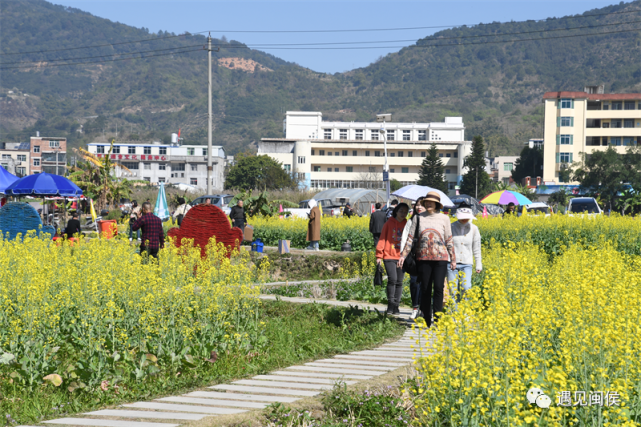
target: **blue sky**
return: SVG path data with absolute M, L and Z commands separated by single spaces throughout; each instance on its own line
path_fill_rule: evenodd
M 542 19 L 575 14 L 617 3 L 610 0 L 566 0 L 548 1 L 540 0 L 470 1 L 449 0 L 445 1 L 384 1 L 380 0 L 326 1 L 299 0 L 285 1 L 249 1 L 183 0 L 179 1 L 145 0 L 52 0 L 56 4 L 75 7 L 101 17 L 136 27 L 145 27 L 154 33 L 160 30 L 178 33 L 211 30 L 214 37 L 225 35 L 228 39 L 250 44 L 318 43 L 327 42 L 413 40 L 390 43 L 376 43 L 372 46 L 392 46 L 384 49 L 348 50 L 327 50 L 261 49 L 276 56 L 319 72 L 335 73 L 366 66 L 382 55 L 395 51 L 439 30 L 433 29 L 347 33 L 273 33 L 269 34 L 232 32 L 245 30 L 324 30 L 369 29 L 471 25 L 481 23 Z

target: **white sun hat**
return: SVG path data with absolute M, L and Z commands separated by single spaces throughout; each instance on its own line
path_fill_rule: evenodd
M 476 218 L 473 214 L 473 212 L 471 208 L 458 208 L 456 211 L 456 216 L 458 220 L 465 219 L 475 220 Z

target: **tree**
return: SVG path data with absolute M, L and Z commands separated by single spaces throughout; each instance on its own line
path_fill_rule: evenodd
M 521 152 L 519 159 L 516 160 L 514 169 L 512 172 L 512 179 L 517 183 L 521 183 L 526 176 L 534 178 L 538 176 L 542 176 L 543 154 L 542 150 L 537 148 L 531 148 L 526 146 Z
M 391 192 L 398 190 L 403 187 L 402 183 L 399 181 L 395 179 L 391 179 L 390 182 L 390 191 L 393 191 Z
M 594 151 L 588 156 L 584 152 L 582 162 L 574 171 L 574 180 L 578 181 L 583 189 L 592 194 L 599 194 L 602 200 L 612 209 L 617 195 L 625 190 L 628 177 L 629 170 L 626 166 L 625 155 L 619 155 L 611 145 L 606 151 Z
M 534 201 L 538 200 L 538 196 L 533 189 L 529 188 L 528 186 L 517 184 L 512 190 L 526 197 L 530 200 L 534 202 Z
M 464 165 L 468 170 L 462 179 L 461 188 L 461 194 L 466 194 L 471 195 L 478 199 L 481 199 L 492 191 L 492 185 L 489 176 L 486 171 L 485 148 L 483 142 L 483 138 L 479 136 L 474 136 L 472 146 L 472 153 L 465 160 Z
M 441 160 L 438 156 L 438 152 L 435 143 L 432 143 L 426 157 L 423 159 L 419 173 L 418 185 L 431 187 L 447 193 L 447 182 L 444 177 L 443 164 Z
M 569 200 L 572 196 L 564 189 L 560 189 L 549 196 L 548 200 L 548 204 L 553 206 L 557 206 L 565 208 L 567 205 Z
M 283 169 L 281 163 L 266 155 L 241 155 L 235 165 L 230 169 L 225 182 L 225 188 L 237 188 L 245 190 L 252 189 L 273 189 L 296 188 L 296 183 L 292 176 Z

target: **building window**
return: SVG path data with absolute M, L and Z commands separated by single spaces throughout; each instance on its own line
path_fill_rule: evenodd
M 332 156 L 333 154 L 333 152 L 329 151 L 327 153 L 328 156 Z
M 356 130 L 355 131 L 355 139 L 357 140 L 361 140 L 365 139 L 363 137 L 364 131 L 362 129 L 358 129 Z
M 40 166 L 40 158 L 34 158 L 33 161 L 33 166 Z
M 289 164 L 283 164 L 283 169 L 287 172 L 291 172 L 291 165 Z M 194 166 L 196 165 L 192 165 L 192 169 L 193 167 Z M 193 168 L 192 170 L 194 170 Z
M 612 128 L 621 128 L 622 126 L 622 120 L 620 119 L 611 119 L 610 123 Z
M 573 126 L 573 117 L 560 117 L 559 120 L 559 125 L 562 127 L 568 127 Z
M 197 178 L 190 178 L 190 184 L 193 185 L 198 185 L 198 181 Z
M 426 151 L 421 151 L 421 157 L 426 157 Z
M 311 155 L 315 155 L 315 151 L 313 148 L 311 151 Z
M 334 168 L 334 172 L 339 172 L 339 168 Z
M 449 158 L 451 157 L 451 153 L 446 153 L 446 157 Z
M 401 173 L 409 173 L 409 168 L 407 167 L 402 167 Z
M 327 140 L 331 140 L 332 138 L 332 130 L 330 129 L 324 129 L 324 139 Z
M 167 153 L 167 147 L 159 147 L 159 154 L 162 155 L 166 155 Z M 203 149 L 203 155 L 206 155 L 206 149 Z
M 573 157 L 572 153 L 557 153 L 556 156 L 556 162 L 559 163 L 571 163 L 572 161 L 572 157 Z
M 40 146 L 34 146 L 33 151 L 35 153 L 40 153 Z
M 369 172 L 372 173 L 376 172 L 376 168 L 372 166 L 369 167 Z
M 321 166 L 314 166 L 313 169 L 314 172 L 320 172 L 321 170 Z
M 615 146 L 621 146 L 621 138 L 619 137 L 611 137 L 610 140 L 610 145 Z
M 339 139 L 343 140 L 347 140 L 348 130 L 346 129 L 340 129 L 339 134 Z
M 2 154 L 2 160 L 8 160 L 12 159 L 12 156 L 9 154 Z
M 144 163 L 144 170 L 151 170 L 151 163 Z
M 162 163 L 160 164 L 158 164 L 158 169 L 163 171 L 166 170 L 166 164 Z
M 504 163 L 504 171 L 512 171 L 513 169 L 513 163 L 506 163 L 508 162 Z
M 60 146 L 59 141 L 55 140 L 50 140 L 49 143 L 49 147 L 52 148 L 56 148 Z
M 443 153 L 439 153 L 439 157 L 442 158 L 443 157 Z
M 370 156 L 370 151 L 366 150 L 365 152 L 365 156 Z
M 568 109 L 573 107 L 573 100 L 571 99 L 561 99 L 561 108 L 568 108 Z
M 330 167 L 331 168 L 327 168 L 327 172 L 332 172 L 332 168 Z
M 390 152 L 390 157 L 395 157 L 395 153 L 394 152 Z
M 412 151 L 408 151 L 408 157 L 413 157 L 413 152 Z
M 625 119 L 624 122 L 624 128 L 633 128 L 634 126 L 634 119 Z
M 636 102 L 634 101 L 625 101 L 624 105 L 624 109 L 627 110 L 635 110 L 636 105 L 635 107 Z
M 348 150 L 343 150 L 342 152 L 342 156 L 348 156 Z
M 573 141 L 573 135 L 560 135 L 558 136 L 557 136 L 559 144 L 562 145 L 572 145 Z
M 128 169 L 131 170 L 138 170 L 139 168 L 139 163 L 137 162 L 122 162 L 122 165 Z
M 113 149 L 112 153 L 115 154 L 120 154 L 120 146 L 114 146 Z
M 97 146 L 96 149 L 96 153 L 100 154 L 104 154 L 105 152 L 105 147 L 103 146 Z M 35 146 L 37 147 L 34 147 L 34 152 L 39 152 L 39 147 Z M 38 151 L 36 151 L 36 148 L 38 148 Z
M 375 152 L 374 156 L 376 157 L 380 157 L 380 153 L 382 152 L 379 151 L 375 151 L 374 154 Z
M 622 110 L 623 108 L 623 103 L 620 101 L 613 101 L 611 104 L 611 110 Z
M 191 164 L 190 167 L 191 167 L 191 171 L 195 171 L 194 172 L 198 170 L 198 165 L 196 164 Z
M 303 156 L 298 156 L 298 164 L 305 164 L 305 157 Z
M 454 159 L 455 158 L 458 158 L 458 152 L 455 151 L 453 154 Z
M 404 156 L 404 152 L 403 151 L 399 151 L 398 153 L 398 157 L 402 157 Z
M 627 146 L 636 145 L 636 138 L 634 137 L 624 137 L 623 140 L 623 146 Z
M 357 151 L 355 150 L 352 151 L 352 156 L 357 156 Z
M 128 149 L 128 154 L 135 154 L 136 152 L 135 146 L 129 146 Z
M 323 150 L 319 150 L 319 154 L 320 156 L 324 156 L 325 155 L 325 151 Z
M 419 130 L 418 133 L 418 140 L 421 141 L 426 141 L 427 139 L 427 131 L 425 130 Z
M 380 132 L 377 130 L 372 130 L 371 133 L 371 140 L 375 140 L 375 141 L 379 140 L 379 136 Z
M 158 181 L 159 183 L 163 183 L 165 182 L 165 178 L 164 177 L 160 177 L 159 179 L 158 177 Z
M 340 155 L 338 151 L 334 153 L 336 155 L 334 156 L 339 156 Z
M 179 163 L 175 165 L 176 166 L 171 168 L 175 171 L 185 171 L 185 163 Z
M 346 172 L 353 172 L 353 167 L 351 166 L 347 166 L 346 168 Z
M 403 130 L 403 141 L 410 141 L 411 139 L 411 131 L 409 130 Z
M 387 130 L 387 140 L 390 141 L 394 141 L 395 139 L 395 131 L 393 130 Z
M 448 174 L 450 174 L 450 169 L 445 169 L 445 173 Z
M 27 157 L 26 155 L 17 155 L 17 160 L 20 161 L 25 161 L 26 163 Z
M 191 156 L 195 155 L 195 148 L 191 147 L 188 147 L 187 150 L 187 155 Z

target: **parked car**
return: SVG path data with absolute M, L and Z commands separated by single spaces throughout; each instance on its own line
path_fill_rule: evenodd
M 551 208 L 546 204 L 541 202 L 534 202 L 532 203 L 524 206 L 529 213 L 543 214 L 547 217 L 549 217 Z M 522 213 L 522 211 L 519 211 L 519 217 Z
M 485 204 L 481 203 L 473 197 L 468 195 L 458 195 L 450 198 L 454 204 L 456 208 L 450 209 L 449 213 L 452 215 L 456 215 L 456 210 L 460 204 L 464 202 L 470 205 L 474 215 L 482 214 L 485 206 L 487 209 L 488 215 L 500 215 L 504 213 L 504 209 L 497 205 Z
M 225 194 L 220 194 L 218 195 L 207 195 L 201 196 L 197 198 L 190 203 L 191 206 L 196 206 L 196 205 L 205 203 L 205 199 L 211 199 L 211 204 L 217 206 L 221 208 L 227 207 L 229 203 L 233 198 L 233 195 Z
M 574 216 L 576 214 L 587 214 L 592 217 L 599 214 L 602 214 L 602 211 L 597 202 L 595 198 L 589 197 L 578 197 L 570 200 L 567 210 L 567 214 L 570 216 Z
M 342 206 L 336 204 L 329 199 L 320 199 L 316 200 L 318 204 L 319 208 L 322 208 L 323 215 L 338 216 L 342 214 Z M 305 209 L 310 210 L 308 203 L 309 199 L 299 202 L 299 209 Z

